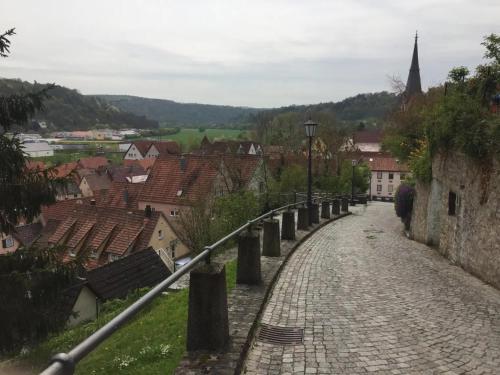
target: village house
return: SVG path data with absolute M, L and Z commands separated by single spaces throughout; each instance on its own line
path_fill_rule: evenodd
M 79 189 L 83 197 L 90 197 L 96 195 L 100 191 L 109 189 L 111 182 L 110 177 L 105 173 L 100 174 L 98 173 L 94 173 L 83 176 L 79 185 Z
M 220 196 L 230 191 L 232 187 L 228 178 L 228 173 L 221 173 L 222 160 L 218 157 L 212 157 L 188 154 L 186 155 L 161 157 L 157 159 L 143 188 L 139 194 L 138 201 L 139 209 L 150 209 L 163 212 L 167 217 L 176 218 L 181 211 L 198 203 L 202 200 L 210 199 L 215 196 Z
M 210 142 L 207 136 L 204 136 L 201 142 L 199 150 L 192 152 L 196 154 L 206 155 L 229 154 L 252 155 L 262 155 L 263 151 L 262 147 L 259 143 L 252 141 L 223 140 Z
M 18 248 L 23 247 L 29 247 L 39 236 L 43 228 L 41 223 L 35 223 L 31 224 L 20 225 L 15 227 L 13 233 L 9 234 L 4 233 L 0 233 L 0 255 L 15 252 Z
M 65 304 L 60 307 L 68 312 L 68 319 L 67 326 L 72 327 L 80 323 L 97 319 L 100 306 L 104 301 L 120 298 L 124 298 L 130 293 L 138 289 L 157 285 L 172 273 L 155 250 L 150 247 L 123 258 L 84 273 L 81 279 L 69 288 L 63 291 Z
M 180 148 L 178 142 L 168 141 L 161 141 L 141 140 L 132 142 L 125 154 L 124 160 L 138 160 L 151 158 L 155 158 L 161 155 L 171 155 L 180 154 Z
M 379 157 L 375 155 L 364 160 L 368 165 L 371 171 L 370 186 L 367 193 L 375 200 L 387 200 L 392 201 L 399 186 L 409 175 L 409 169 L 407 165 L 403 163 L 399 163 L 397 159 L 385 156 Z
M 352 141 L 355 150 L 363 152 L 377 152 L 381 151 L 381 146 L 383 135 L 382 130 L 364 130 L 362 131 L 358 131 L 354 133 Z
M 150 247 L 172 260 L 186 255 L 189 251 L 185 245 L 180 241 L 173 227 L 161 212 L 148 209 L 142 210 L 137 210 L 103 206 L 97 206 L 94 201 L 82 200 L 61 201 L 53 205 L 44 207 L 42 211 L 42 220 L 44 227 L 39 238 L 36 242 L 42 246 L 61 246 L 65 248 L 63 259 L 69 261 L 83 254 L 88 255 L 85 265 L 86 269 L 93 269 Z

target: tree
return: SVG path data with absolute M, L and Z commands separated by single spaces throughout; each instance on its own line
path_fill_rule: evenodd
M 0 302 L 0 351 L 11 350 L 17 346 L 43 338 L 50 332 L 64 326 L 68 311 L 64 311 L 60 308 L 64 297 L 62 292 L 74 279 L 77 263 L 63 264 L 59 253 L 54 249 L 20 249 L 13 253 L 0 257 Z M 48 92 L 54 85 L 50 85 L 35 92 L 14 94 L 0 97 L 0 233 L 12 233 L 21 219 L 29 222 L 39 215 L 41 205 L 55 202 L 58 187 L 64 184 L 64 180 L 53 178 L 53 170 L 28 169 L 26 165 L 29 160 L 19 140 L 14 136 L 8 136 L 7 132 L 14 126 L 24 126 L 35 113 L 43 108 L 43 100 L 48 97 Z M 0 56 L 6 58 L 10 51 L 10 37 L 16 34 L 12 28 L 0 36 Z
M 15 125 L 24 126 L 36 112 L 43 109 L 43 102 L 48 96 L 48 91 L 55 86 L 50 85 L 35 92 L 15 94 L 0 97 L 0 232 L 10 233 L 18 222 L 23 219 L 29 222 L 39 215 L 41 205 L 55 202 L 56 189 L 64 181 L 53 178 L 51 170 L 31 170 L 26 167 L 28 159 L 19 140 L 15 137 L 7 137 L 7 132 Z M 15 34 L 14 29 L 10 29 L 0 36 L 0 56 L 6 58 L 10 51 L 10 42 L 9 38 Z

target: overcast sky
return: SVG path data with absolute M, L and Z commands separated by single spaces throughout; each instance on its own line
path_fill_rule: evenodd
M 500 33 L 500 0 L 289 0 L 285 1 L 263 0 L 138 1 L 122 0 L 0 0 L 0 29 L 16 27 L 17 35 L 12 40 L 11 57 L 0 62 L 0 76 L 40 82 L 52 82 L 76 89 L 85 94 L 126 94 L 188 102 L 265 107 L 335 101 L 360 93 L 391 90 L 387 76 L 398 75 L 406 82 L 412 51 L 414 33 L 418 28 L 421 76 L 424 88 L 443 81 L 450 67 L 461 65 L 474 67 L 482 61 L 483 49 L 480 44 L 484 35 L 494 32 Z

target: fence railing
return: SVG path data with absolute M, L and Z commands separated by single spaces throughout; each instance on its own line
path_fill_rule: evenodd
M 81 360 L 114 333 L 128 322 L 164 291 L 181 277 L 191 271 L 203 261 L 210 264 L 210 259 L 214 251 L 219 247 L 235 237 L 245 230 L 250 229 L 256 224 L 268 218 L 273 218 L 277 213 L 304 205 L 307 201 L 298 199 L 303 197 L 306 193 L 293 193 L 293 202 L 270 210 L 262 215 L 249 221 L 214 243 L 204 248 L 202 252 L 181 268 L 176 271 L 166 279 L 160 283 L 114 318 L 76 346 L 67 353 L 59 353 L 54 356 L 51 363 L 40 375 L 73 375 L 75 367 Z M 313 198 L 315 201 L 322 200 L 328 200 L 347 197 L 335 195 L 328 193 L 315 193 Z
M 51 363 L 40 375 L 70 375 L 74 373 L 75 367 L 81 360 L 114 333 L 128 322 L 134 317 L 165 290 L 181 277 L 189 272 L 203 261 L 209 263 L 212 255 L 215 249 L 232 239 L 240 233 L 259 222 L 267 218 L 272 218 L 279 212 L 297 207 L 305 204 L 305 201 L 296 200 L 295 202 L 273 209 L 258 217 L 249 221 L 224 237 L 212 244 L 205 247 L 201 253 L 200 253 L 188 263 L 164 280 L 114 318 L 76 346 L 67 353 L 59 353 L 54 356 Z

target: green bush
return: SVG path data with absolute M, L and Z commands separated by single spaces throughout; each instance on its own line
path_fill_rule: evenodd
M 396 191 L 395 198 L 395 207 L 396 215 L 401 218 L 401 220 L 404 224 L 407 231 L 410 227 L 411 217 L 413 206 L 413 202 L 415 193 L 415 189 L 411 186 L 406 184 L 401 184 Z

